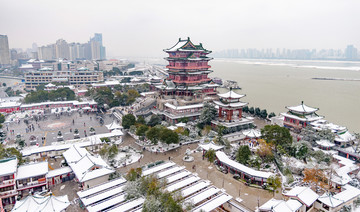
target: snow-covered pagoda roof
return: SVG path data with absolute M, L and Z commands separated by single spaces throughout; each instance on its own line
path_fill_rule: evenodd
M 222 107 L 238 108 L 242 107 L 247 105 L 249 103 L 244 102 L 240 102 L 228 103 L 226 104 L 219 101 L 214 101 L 214 103 Z
M 335 146 L 335 144 L 330 142 L 331 141 L 325 140 L 320 140 L 315 142 L 320 146 L 325 147 L 331 147 Z
M 286 117 L 296 119 L 302 121 L 307 121 L 311 122 L 323 119 L 324 118 L 323 116 L 319 116 L 314 113 L 315 114 L 311 114 L 302 116 L 295 115 L 288 113 L 282 113 L 280 114 Z
M 232 90 L 231 90 L 226 93 L 221 94 L 217 94 L 218 96 L 222 98 L 226 98 L 229 99 L 227 98 L 237 99 L 247 96 L 245 95 L 239 94 L 235 92 Z
M 17 201 L 12 211 L 17 212 L 17 211 L 22 212 L 30 211 L 33 212 L 39 212 L 48 211 L 57 212 L 64 211 L 70 204 L 69 200 L 67 195 L 61 196 L 57 196 L 57 197 L 52 195 L 44 197 L 42 196 L 34 196 L 30 195 L 25 198 L 25 199 Z
M 313 108 L 306 105 L 302 102 L 300 105 L 296 106 L 287 106 L 286 108 L 293 112 L 302 113 L 313 113 L 319 110 L 318 108 Z
M 177 43 L 172 47 L 168 49 L 164 49 L 165 52 L 169 52 L 184 51 L 200 51 L 210 53 L 211 51 L 204 49 L 201 43 L 198 45 L 193 44 L 188 36 L 188 39 L 182 40 L 180 37 Z
M 340 142 L 349 142 L 355 140 L 355 136 L 353 135 L 348 131 L 344 132 L 346 133 L 337 134 L 335 137 L 335 141 Z

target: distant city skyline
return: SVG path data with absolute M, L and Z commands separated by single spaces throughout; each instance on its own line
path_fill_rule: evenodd
M 338 60 L 343 60 L 356 61 L 360 60 L 360 55 L 358 49 L 353 45 L 348 45 L 343 49 L 330 49 L 332 48 L 324 49 L 290 49 L 282 48 L 284 49 L 276 48 L 258 49 L 254 48 L 240 49 L 227 49 L 220 51 L 215 52 L 211 55 L 214 57 L 233 58 L 265 59 L 302 59 L 304 60 L 309 59 L 311 60 L 315 59 Z
M 184 38 L 189 37 L 195 42 L 202 42 L 205 47 L 211 49 L 215 52 L 225 49 L 257 48 L 304 49 L 344 49 L 349 43 L 360 49 L 360 31 L 358 27 L 360 0 L 338 1 L 319 0 L 289 1 L 278 0 L 270 1 L 261 0 L 247 1 L 230 0 L 226 2 L 201 0 L 197 1 L 185 1 L 181 3 L 163 0 L 145 1 L 122 1 L 110 0 L 103 4 L 95 0 L 61 1 L 54 1 L 36 0 L 30 1 L 20 0 L 15 2 L 6 0 L 0 0 L 2 11 L 0 15 L 0 34 L 8 35 L 10 48 L 30 48 L 34 42 L 40 46 L 47 45 L 61 38 L 69 42 L 86 43 L 93 32 L 101 32 L 104 38 L 103 45 L 107 47 L 108 58 L 117 57 L 161 57 L 165 55 L 161 50 L 169 47 L 180 37 Z

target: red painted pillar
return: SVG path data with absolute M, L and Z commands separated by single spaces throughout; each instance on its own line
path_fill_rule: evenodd
M 239 117 L 241 120 L 242 116 L 242 108 L 240 108 L 239 111 Z
M 222 118 L 222 107 L 219 107 L 219 118 Z

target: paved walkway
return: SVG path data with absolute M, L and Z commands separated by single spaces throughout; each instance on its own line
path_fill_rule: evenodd
M 37 139 L 37 143 L 44 146 L 47 145 L 51 145 L 51 143 L 57 141 L 57 132 L 61 130 L 64 140 L 69 140 L 74 139 L 74 130 L 77 128 L 79 131 L 80 137 L 85 137 L 84 129 L 89 137 L 89 128 L 94 127 L 97 134 L 110 132 L 105 125 L 110 123 L 115 119 L 107 115 L 103 115 L 105 124 L 102 127 L 99 122 L 96 118 L 96 114 L 90 113 L 89 115 L 85 114 L 80 115 L 75 111 L 71 116 L 65 115 L 60 116 L 60 118 L 56 118 L 55 115 L 45 114 L 49 117 L 45 120 L 43 120 L 36 122 L 31 120 L 29 124 L 33 124 L 35 130 L 30 132 L 26 132 L 27 125 L 21 120 L 20 124 L 15 123 L 11 123 L 8 127 L 4 126 L 3 129 L 8 131 L 8 136 L 12 142 L 15 140 L 17 134 L 20 133 L 29 147 L 30 143 L 30 136 L 34 135 Z M 10 130 L 14 130 L 14 135 L 10 135 Z M 42 143 L 42 137 L 45 137 L 46 139 L 44 143 Z M 69 132 L 71 128 L 72 132 Z

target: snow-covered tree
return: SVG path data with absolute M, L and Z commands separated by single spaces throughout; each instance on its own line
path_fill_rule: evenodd
M 210 125 L 212 120 L 216 117 L 217 111 L 214 105 L 207 103 L 205 103 L 203 108 L 199 119 L 199 123 L 203 125 Z

